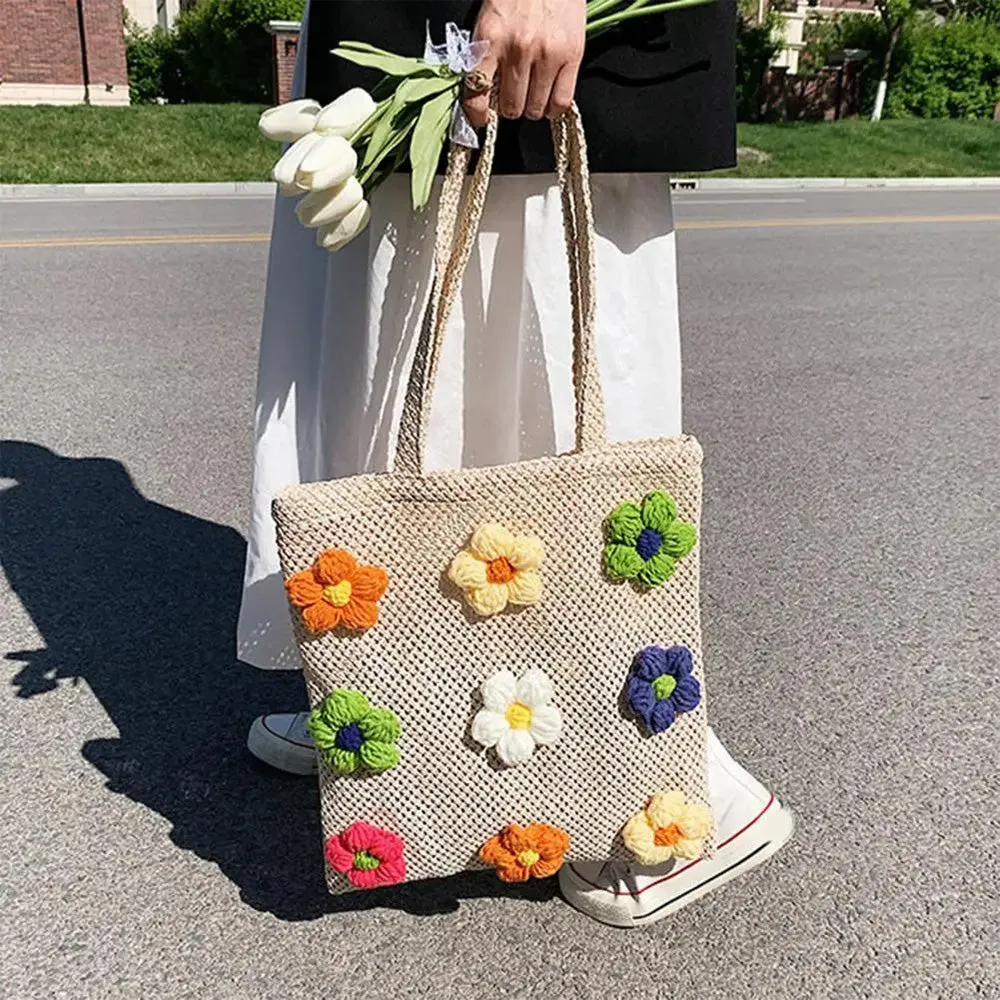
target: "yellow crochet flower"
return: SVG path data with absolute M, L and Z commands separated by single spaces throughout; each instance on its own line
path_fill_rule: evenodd
M 644 810 L 630 818 L 623 830 L 624 844 L 642 864 L 655 865 L 664 863 L 674 858 L 692 860 L 701 856 L 704 841 L 712 829 L 712 815 L 708 808 L 698 803 L 687 802 L 683 793 L 676 791 L 653 794 Z
M 483 616 L 492 616 L 505 610 L 510 605 L 523 606 L 536 604 L 542 595 L 542 580 L 538 570 L 544 556 L 544 545 L 538 538 L 530 536 L 515 536 L 506 528 L 498 524 L 489 523 L 481 526 L 473 534 L 469 547 L 454 558 L 448 573 L 450 580 L 463 590 L 467 602 L 476 613 Z

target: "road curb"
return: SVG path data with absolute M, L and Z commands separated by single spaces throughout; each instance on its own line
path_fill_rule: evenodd
M 682 178 L 671 180 L 672 190 L 715 192 L 757 192 L 798 190 L 831 191 L 866 189 L 949 189 L 1000 188 L 1000 177 L 933 177 L 927 178 Z
M 221 198 L 271 198 L 276 191 L 273 182 L 201 183 L 52 184 L 0 185 L 0 200 L 91 200 L 114 199 Z M 1000 177 L 931 178 L 677 178 L 670 182 L 674 191 L 729 192 L 759 192 L 796 190 L 831 191 L 866 189 L 953 189 L 1000 188 Z
M 271 182 L 226 182 L 206 183 L 125 183 L 0 185 L 0 199 L 13 200 L 45 200 L 62 199 L 69 200 L 197 198 L 228 197 L 270 198 L 274 195 L 275 185 Z

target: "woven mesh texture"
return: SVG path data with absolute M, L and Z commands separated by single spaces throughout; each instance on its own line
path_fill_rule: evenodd
M 401 719 L 400 763 L 385 774 L 338 778 L 321 767 L 322 822 L 325 838 L 360 820 L 390 829 L 404 838 L 409 879 L 437 877 L 480 865 L 476 856 L 481 845 L 508 823 L 547 822 L 570 834 L 569 860 L 591 860 L 623 854 L 618 832 L 655 791 L 676 787 L 708 806 L 705 767 L 705 702 L 661 734 L 649 737 L 624 708 L 622 691 L 635 653 L 646 645 L 683 643 L 693 650 L 696 675 L 703 684 L 698 595 L 699 547 L 679 562 L 676 573 L 661 587 L 648 592 L 606 580 L 602 570 L 603 520 L 618 503 L 664 488 L 677 500 L 680 518 L 698 524 L 701 499 L 701 450 L 690 437 L 607 447 L 599 451 L 494 468 L 416 477 L 387 474 L 290 487 L 273 504 L 285 576 L 309 567 L 324 548 L 344 547 L 362 562 L 384 567 L 391 578 L 376 627 L 363 634 L 308 634 L 293 613 L 312 705 L 339 686 L 359 689 L 376 705 L 391 708 Z M 538 605 L 486 619 L 474 618 L 445 572 L 480 523 L 497 520 L 518 534 L 535 534 L 545 542 L 544 595 Z M 537 748 L 529 763 L 506 769 L 468 736 L 483 681 L 501 668 L 520 674 L 531 666 L 541 668 L 552 678 L 565 727 L 557 745 Z M 346 877 L 327 869 L 331 891 L 350 890 Z
M 434 378 L 449 312 L 457 294 L 486 196 L 498 122 L 493 114 L 464 206 L 459 203 L 469 152 L 453 148 L 439 210 L 435 287 L 415 358 L 400 424 L 396 472 L 287 488 L 273 502 L 279 549 L 285 578 L 309 567 L 325 548 L 341 548 L 389 573 L 378 626 L 362 634 L 309 634 L 292 612 L 312 705 L 337 688 L 357 688 L 375 705 L 393 710 L 402 722 L 399 765 L 379 775 L 337 777 L 321 767 L 323 836 L 336 835 L 357 820 L 387 828 L 404 838 L 408 879 L 445 876 L 480 864 L 478 849 L 508 823 L 545 822 L 570 834 L 569 860 L 596 860 L 625 855 L 620 828 L 655 792 L 676 788 L 707 807 L 705 700 L 661 734 L 648 736 L 625 707 L 624 686 L 636 652 L 650 644 L 689 646 L 703 690 L 698 594 L 699 548 L 695 547 L 664 585 L 648 592 L 606 580 L 602 566 L 604 519 L 622 502 L 664 489 L 675 498 L 681 518 L 698 526 L 701 502 L 701 448 L 692 437 L 608 445 L 594 348 L 595 294 L 594 237 L 585 141 L 576 109 L 552 124 L 563 207 L 574 327 L 574 379 L 577 407 L 577 451 L 570 455 L 487 469 L 421 475 Z M 474 617 L 446 570 L 479 525 L 499 522 L 517 535 L 535 535 L 545 543 L 544 595 L 537 605 L 485 619 Z M 470 739 L 483 681 L 502 668 L 520 674 L 539 667 L 552 679 L 564 727 L 559 744 L 537 748 L 530 762 L 508 769 Z M 328 883 L 333 893 L 351 890 L 346 878 L 328 867 Z

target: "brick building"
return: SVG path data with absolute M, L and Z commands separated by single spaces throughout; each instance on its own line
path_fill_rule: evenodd
M 267 31 L 272 37 L 272 57 L 273 73 L 272 96 L 274 103 L 284 103 L 291 99 L 295 63 L 301 22 L 273 20 L 267 23 Z
M 90 103 L 96 105 L 120 105 L 129 103 L 121 0 L 0 0 L 0 103 L 37 104 Z

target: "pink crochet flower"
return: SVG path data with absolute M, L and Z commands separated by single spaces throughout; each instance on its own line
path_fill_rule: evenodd
M 399 883 L 406 878 L 403 840 L 397 835 L 387 830 L 362 822 L 355 822 L 338 835 L 331 836 L 326 843 L 325 854 L 328 864 L 336 870 L 347 875 L 348 879 L 356 888 L 367 889 Z

